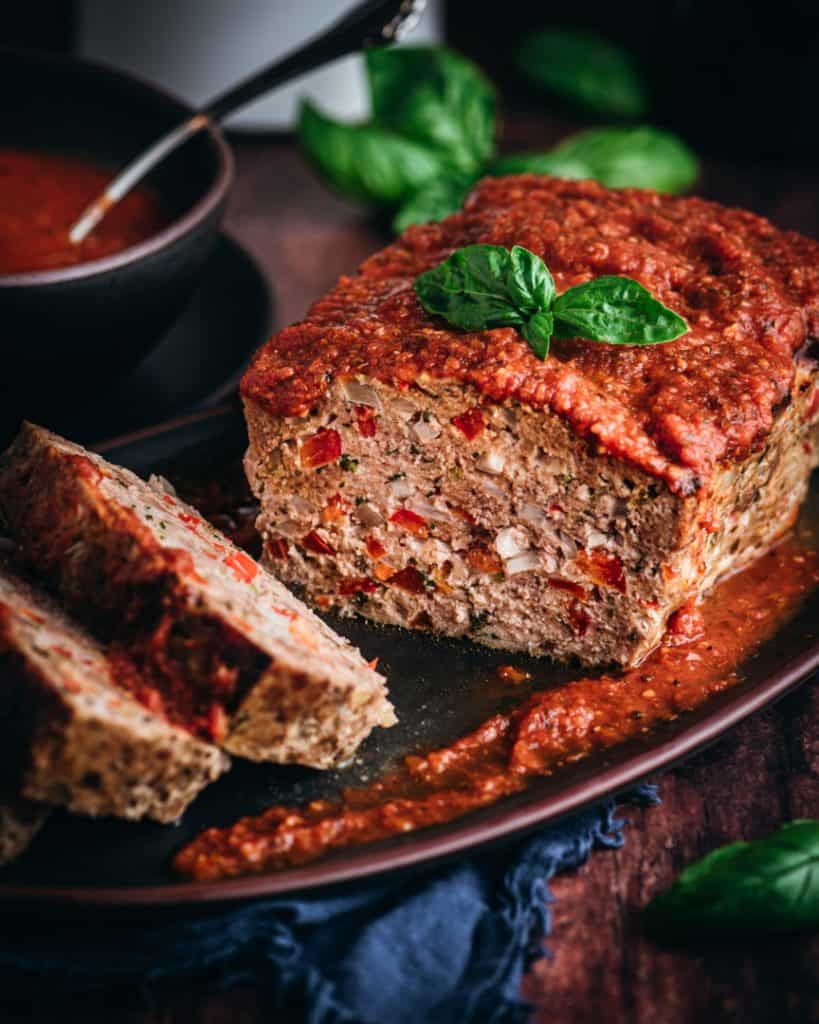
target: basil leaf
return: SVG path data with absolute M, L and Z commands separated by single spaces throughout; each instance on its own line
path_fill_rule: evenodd
M 627 277 L 603 276 L 567 290 L 555 300 L 553 310 L 555 321 L 555 337 L 562 338 L 578 337 L 617 345 L 646 345 L 671 341 L 688 331 L 685 320 L 658 301 L 639 283 Z
M 496 96 L 494 88 L 476 66 L 458 54 L 443 48 L 423 47 L 374 48 L 365 55 L 372 102 L 373 118 L 376 125 L 420 143 L 443 154 L 454 167 L 465 172 L 476 172 L 494 153 L 496 122 Z
M 647 86 L 629 54 L 616 45 L 593 33 L 568 29 L 547 29 L 532 34 L 521 46 L 517 59 L 519 69 L 530 82 L 582 107 L 601 115 L 632 119 L 644 117 L 650 107 Z
M 549 175 L 555 177 L 578 180 L 593 178 L 594 175 L 588 165 L 578 160 L 563 157 L 556 151 L 542 153 L 525 153 L 515 154 L 500 158 L 490 165 L 488 173 L 493 176 L 500 176 L 527 173 Z
M 451 175 L 431 180 L 423 185 L 403 203 L 393 221 L 394 229 L 398 234 L 413 224 L 422 224 L 440 220 L 456 212 L 460 209 L 467 194 L 474 181 L 473 176 Z
M 415 291 L 427 312 L 442 316 L 450 323 L 465 330 L 480 330 L 503 326 L 520 327 L 535 314 L 549 309 L 554 295 L 554 285 L 551 275 L 542 260 L 524 248 L 516 246 L 510 251 L 501 246 L 478 244 L 457 250 L 444 262 L 420 275 L 415 281 Z
M 667 939 L 702 938 L 736 935 L 756 937 L 819 928 L 819 820 L 800 820 L 786 825 L 768 838 L 753 842 L 738 842 L 716 850 L 685 870 L 670 889 L 656 897 L 646 909 L 646 924 L 655 936 Z
M 551 338 L 554 332 L 554 318 L 552 312 L 537 312 L 521 327 L 521 332 L 532 350 L 541 360 L 545 360 L 549 354 Z
M 588 176 L 611 188 L 648 188 L 667 193 L 681 193 L 691 188 L 698 177 L 699 165 L 693 153 L 676 135 L 648 126 L 631 128 L 603 128 L 586 131 L 571 137 L 558 146 L 551 155 L 559 162 L 584 165 L 590 170 Z
M 396 205 L 406 199 L 427 182 L 445 173 L 446 165 L 440 154 L 413 141 L 366 124 L 348 124 L 326 117 L 309 102 L 304 102 L 301 108 L 298 131 L 303 151 L 319 172 L 333 185 L 343 192 L 361 200 L 379 205 Z

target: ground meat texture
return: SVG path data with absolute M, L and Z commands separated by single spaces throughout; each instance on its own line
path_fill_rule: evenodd
M 819 245 L 745 212 L 706 202 L 532 176 L 482 181 L 459 212 L 439 223 L 412 228 L 312 306 L 305 321 L 279 333 L 260 351 L 241 385 L 251 440 L 245 467 L 261 506 L 265 555 L 284 579 L 303 584 L 311 601 L 387 622 L 473 639 L 501 648 L 597 663 L 634 664 L 656 645 L 672 612 L 771 545 L 796 517 L 815 455 L 813 426 L 819 413 L 816 364 L 808 354 L 819 329 Z M 547 261 L 559 291 L 607 273 L 633 276 L 688 321 L 691 331 L 672 343 L 638 348 L 555 339 L 549 359 L 540 362 L 514 329 L 460 332 L 424 312 L 412 287 L 417 275 L 471 242 L 526 246 Z
M 347 641 L 338 636 L 252 558 L 206 522 L 196 510 L 178 499 L 169 484 L 157 478 L 149 482 L 29 423 L 0 462 L 0 508 L 28 563 L 50 580 L 73 611 L 137 671 L 120 670 L 119 679 L 145 706 L 195 735 L 213 740 L 230 752 L 248 758 L 326 768 L 346 760 L 376 725 L 390 726 L 395 720 L 383 679 Z
M 490 646 L 564 658 L 574 656 L 588 664 L 634 664 L 659 642 L 669 616 L 689 598 L 704 593 L 718 577 L 760 555 L 792 522 L 804 497 L 812 455 L 805 389 L 779 417 L 763 451 L 719 471 L 708 489 L 687 497 L 673 492 L 665 483 L 597 451 L 556 416 L 515 403 L 478 405 L 480 396 L 460 386 L 422 379 L 419 387 L 401 391 L 360 376 L 354 388 L 339 382 L 312 416 L 299 419 L 271 417 L 255 403 L 246 403 L 251 442 L 245 463 L 251 484 L 263 503 L 259 523 L 265 546 L 281 578 L 303 585 L 312 602 L 389 623 L 470 638 Z M 301 452 L 316 434 L 330 430 L 339 435 L 342 457 L 318 469 L 302 464 Z M 376 403 L 375 435 L 361 435 L 352 395 Z M 482 428 L 463 433 L 463 417 L 476 422 L 479 410 Z M 323 550 L 304 542 L 315 532 L 321 533 Z M 344 511 L 327 517 L 327 507 Z

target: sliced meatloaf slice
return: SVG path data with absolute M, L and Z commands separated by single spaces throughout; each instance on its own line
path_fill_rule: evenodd
M 177 498 L 161 481 L 150 483 L 36 426 L 26 425 L 0 463 L 0 508 L 27 562 L 52 580 L 70 607 L 107 641 L 126 654 L 125 665 L 136 664 L 138 673 L 130 686 L 140 701 L 195 734 L 215 740 L 228 751 L 249 758 L 325 768 L 347 760 L 375 725 L 389 726 L 395 720 L 382 676 L 265 570 Z
M 228 759 L 215 747 L 197 739 L 153 714 L 118 686 L 117 670 L 97 642 L 72 622 L 42 592 L 0 566 L 0 757 L 4 780 L 10 780 L 25 799 L 61 805 L 80 813 L 137 819 L 147 817 L 163 822 L 174 821 L 204 787 L 228 767 Z M 17 802 L 5 805 L 5 835 L 20 837 L 43 815 Z
M 658 643 L 674 611 L 765 550 L 790 526 L 799 510 L 816 456 L 817 366 L 809 347 L 819 332 L 819 244 L 777 230 L 762 218 L 709 203 L 529 176 L 482 182 L 461 212 L 440 223 L 412 229 L 313 306 L 306 320 L 274 336 L 257 356 L 242 385 L 250 439 L 245 468 L 260 503 L 266 559 L 282 579 L 303 585 L 311 602 L 389 623 L 465 637 L 500 648 L 600 663 L 635 664 Z M 460 333 L 425 313 L 413 290 L 414 278 L 464 244 L 526 245 L 547 261 L 559 290 L 604 273 L 633 276 L 688 321 L 691 331 L 673 343 L 636 349 L 553 339 L 551 356 L 542 363 L 512 328 Z

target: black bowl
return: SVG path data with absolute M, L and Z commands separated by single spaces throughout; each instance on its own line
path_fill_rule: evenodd
M 211 127 L 190 140 L 146 179 L 171 214 L 170 225 L 143 242 L 108 257 L 61 269 L 0 276 L 0 402 L 30 417 L 48 418 L 48 410 L 78 401 L 139 362 L 185 308 L 217 237 L 234 172 L 233 157 L 219 129 Z M 83 155 L 116 170 L 153 140 L 191 114 L 191 106 L 134 76 L 91 62 L 26 52 L 0 50 L 0 145 Z

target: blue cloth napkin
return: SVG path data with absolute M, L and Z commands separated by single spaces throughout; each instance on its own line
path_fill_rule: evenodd
M 0 977 L 17 992 L 31 984 L 58 992 L 124 984 L 152 988 L 164 982 L 199 976 L 217 977 L 222 985 L 251 984 L 266 987 L 278 1009 L 298 1009 L 310 1024 L 452 1024 L 525 1022 L 528 1009 L 519 996 L 522 976 L 534 958 L 545 953 L 543 941 L 551 929 L 549 878 L 586 860 L 593 849 L 620 847 L 624 822 L 617 819 L 611 801 L 545 829 L 536 835 L 444 865 L 423 874 L 385 878 L 310 897 L 269 899 L 204 917 L 170 920 L 149 926 L 125 922 L 37 925 L 22 935 L 18 929 L 4 929 L 0 939 Z M 645 804 L 659 802 L 654 786 L 642 785 L 625 799 Z

